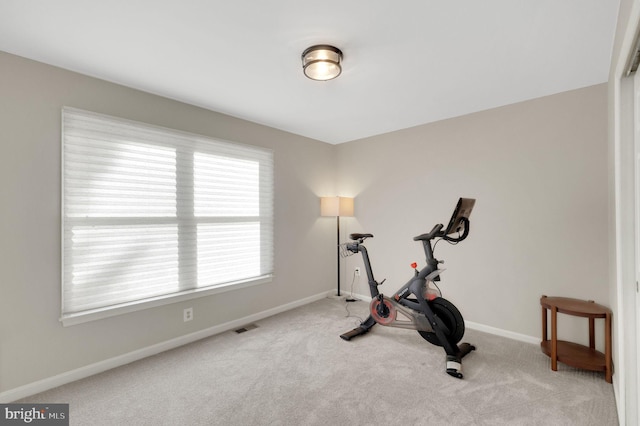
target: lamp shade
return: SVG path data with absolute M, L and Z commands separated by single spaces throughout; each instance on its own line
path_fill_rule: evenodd
M 331 216 L 335 217 L 346 216 L 354 216 L 354 199 L 349 197 L 321 197 L 321 216 Z

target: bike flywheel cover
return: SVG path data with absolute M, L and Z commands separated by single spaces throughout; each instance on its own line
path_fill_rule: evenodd
M 370 304 L 370 313 L 374 320 L 378 323 L 382 325 L 388 325 L 392 323 L 396 320 L 397 314 L 397 310 L 389 300 L 383 299 L 382 302 L 387 309 L 388 313 L 385 317 L 381 316 L 378 312 L 378 307 L 381 302 L 377 299 L 373 299 Z

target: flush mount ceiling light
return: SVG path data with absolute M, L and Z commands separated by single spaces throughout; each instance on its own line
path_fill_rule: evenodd
M 338 48 L 328 45 L 316 45 L 308 48 L 302 53 L 302 61 L 304 74 L 309 78 L 315 80 L 324 81 L 333 79 L 340 75 L 341 69 L 342 52 Z

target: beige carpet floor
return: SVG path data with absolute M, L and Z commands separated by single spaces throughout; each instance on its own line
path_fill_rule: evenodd
M 34 403 L 69 403 L 71 425 L 427 425 L 584 425 L 605 426 L 618 424 L 612 385 L 605 382 L 603 374 L 579 370 L 559 364 L 559 371 L 551 372 L 549 358 L 541 353 L 539 346 L 471 330 L 463 338 L 478 348 L 465 358 L 463 363 L 465 378 L 460 381 L 444 373 L 445 358 L 443 350 L 426 342 L 414 331 L 375 326 L 370 333 L 347 342 L 338 337 L 358 324 L 356 316 L 365 317 L 369 305 L 364 302 L 346 303 L 336 299 L 326 299 L 256 322 L 258 327 L 240 334 L 230 331 L 18 401 Z M 353 316 L 347 317 L 346 305 Z

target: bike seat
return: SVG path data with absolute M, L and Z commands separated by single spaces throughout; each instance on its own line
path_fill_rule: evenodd
M 364 239 L 371 237 L 373 237 L 373 235 L 371 234 L 352 233 L 349 237 L 353 240 L 357 240 Z

